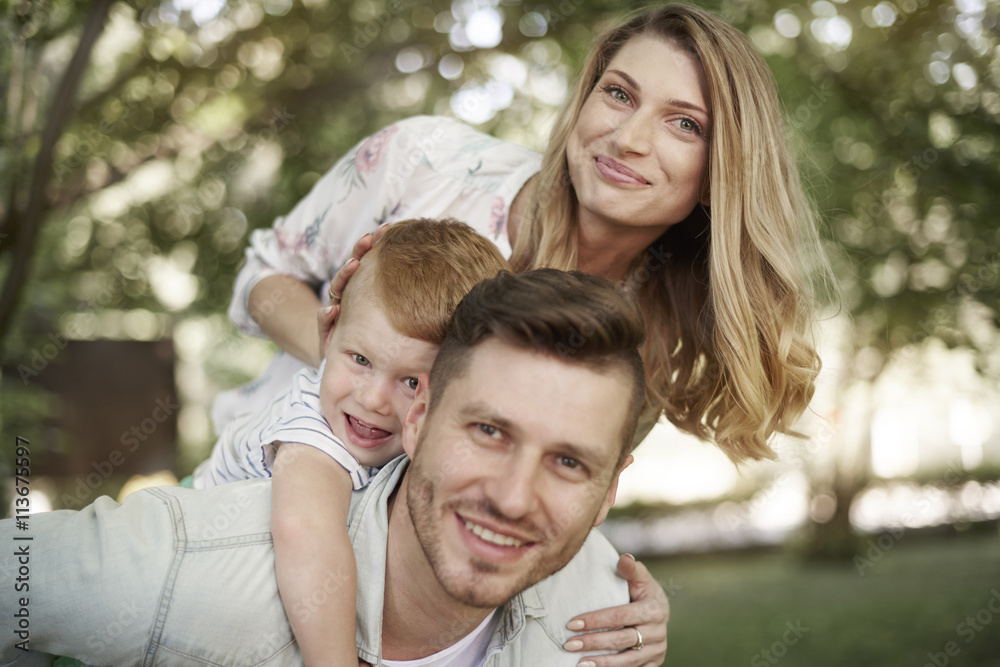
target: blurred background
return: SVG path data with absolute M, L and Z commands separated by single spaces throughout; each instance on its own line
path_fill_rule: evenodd
M 637 451 L 637 463 L 624 473 L 618 506 L 604 531 L 620 549 L 642 556 L 672 598 L 669 665 L 1000 665 L 1000 213 L 1000 3 L 996 0 L 728 0 L 702 2 L 748 34 L 767 59 L 779 84 L 792 137 L 842 291 L 842 304 L 826 313 L 819 331 L 824 367 L 814 404 L 799 426 L 808 437 L 776 439 L 777 460 L 735 468 L 716 448 L 659 425 Z M 0 392 L 0 502 L 11 507 L 15 439 L 30 441 L 33 510 L 82 507 L 104 494 L 116 497 L 149 483 L 175 483 L 207 455 L 214 440 L 208 411 L 216 393 L 255 378 L 274 352 L 269 342 L 240 335 L 224 315 L 249 232 L 291 209 L 338 157 L 362 138 L 395 120 L 421 113 L 452 115 L 497 136 L 541 150 L 553 117 L 596 31 L 641 5 L 607 0 L 252 0 L 88 1 L 0 2 L 0 124 Z

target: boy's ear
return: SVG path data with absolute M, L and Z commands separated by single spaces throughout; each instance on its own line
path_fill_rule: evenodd
M 423 373 L 418 376 L 418 386 L 413 400 L 404 420 L 402 444 L 405 453 L 412 459 L 414 455 L 419 435 L 423 428 L 430 398 L 429 374 Z
M 634 460 L 634 456 L 630 454 L 626 459 L 621 467 L 621 469 L 617 471 L 611 484 L 607 495 L 598 513 L 593 526 L 598 526 L 604 521 L 611 507 L 615 503 L 619 480 L 621 472 L 630 465 Z
M 322 341 L 322 359 L 326 358 L 331 340 L 337 324 L 336 320 L 335 318 L 332 324 L 327 324 L 328 328 L 325 337 Z

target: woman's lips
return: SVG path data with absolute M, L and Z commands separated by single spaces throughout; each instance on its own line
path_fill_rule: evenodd
M 607 179 L 613 182 L 629 185 L 649 185 L 648 181 L 635 171 L 615 160 L 606 156 L 597 156 L 595 159 L 595 164 L 599 172 Z

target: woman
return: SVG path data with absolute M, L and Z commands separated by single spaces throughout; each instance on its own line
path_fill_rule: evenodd
M 767 440 L 775 433 L 788 433 L 811 398 L 820 361 L 808 337 L 814 315 L 807 289 L 803 257 L 819 257 L 814 221 L 785 142 L 781 111 L 772 75 L 747 37 L 720 19 L 695 7 L 665 6 L 637 17 L 601 37 L 556 121 L 544 157 L 485 136 L 450 120 L 427 118 L 405 120 L 365 140 L 334 167 L 288 217 L 253 235 L 247 261 L 237 280 L 231 316 L 247 333 L 264 332 L 285 350 L 306 363 L 319 363 L 319 334 L 313 321 L 319 302 L 314 289 L 348 259 L 352 240 L 382 223 L 415 216 L 451 216 L 465 220 L 493 238 L 519 271 L 541 266 L 578 269 L 629 283 L 640 297 L 649 330 L 643 354 L 648 372 L 643 437 L 661 414 L 684 431 L 716 442 L 734 462 L 772 456 Z M 586 616 L 586 628 L 635 626 L 581 637 L 587 648 L 646 645 L 626 663 L 596 657 L 593 664 L 659 664 L 666 645 L 666 599 L 641 567 L 631 582 L 634 602 L 613 619 L 606 611 Z M 334 280 L 331 292 L 335 297 L 358 263 L 352 258 Z M 357 258 L 371 245 L 367 236 L 352 251 Z M 338 309 L 332 307 L 320 315 L 327 327 Z M 652 613 L 650 600 L 658 600 L 663 619 Z M 279 367 L 271 375 L 286 377 Z

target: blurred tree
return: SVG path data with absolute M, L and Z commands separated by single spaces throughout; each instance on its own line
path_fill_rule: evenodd
M 0 54 L 5 103 L 0 164 L 0 335 L 3 346 L 4 390 L 20 397 L 0 405 L 0 424 L 23 435 L 50 409 L 34 380 L 58 359 L 66 338 L 153 339 L 183 333 L 185 322 L 206 322 L 218 338 L 203 356 L 220 386 L 248 379 L 243 339 L 218 323 L 230 298 L 232 278 L 242 258 L 248 232 L 287 212 L 349 146 L 390 122 L 418 113 L 451 113 L 522 143 L 541 143 L 545 123 L 564 92 L 571 70 L 605 13 L 624 9 L 610 0 L 582 3 L 566 0 L 556 8 L 496 2 L 285 0 L 139 0 L 135 2 L 45 0 L 1 2 L 0 37 L 11 47 Z M 208 445 L 206 425 L 197 436 Z
M 918 0 L 832 3 L 821 0 L 806 6 L 731 5 L 734 9 L 747 8 L 745 28 L 766 53 L 781 82 L 790 121 L 801 137 L 801 155 L 808 157 L 807 174 L 828 224 L 829 253 L 840 283 L 843 313 L 850 318 L 839 391 L 842 417 L 862 421 L 861 428 L 838 427 L 831 441 L 835 448 L 832 467 L 811 469 L 816 493 L 835 496 L 838 505 L 831 522 L 815 528 L 807 550 L 818 555 L 852 555 L 856 546 L 848 519 L 851 500 L 870 480 L 871 385 L 890 361 L 913 360 L 925 339 L 976 350 L 979 372 L 1000 376 L 997 336 L 1000 307 L 1000 233 L 994 212 L 1000 207 L 998 168 L 1000 101 L 1000 56 L 997 40 L 1000 4 L 994 0 Z M 862 408 L 844 413 L 844 402 L 851 396 Z
M 49 340 L 108 337 L 150 339 L 180 332 L 185 322 L 206 321 L 216 341 L 203 356 L 222 385 L 246 377 L 242 340 L 219 323 L 249 231 L 288 211 L 349 146 L 392 120 L 419 113 L 451 113 L 511 140 L 541 148 L 552 115 L 596 31 L 634 6 L 610 0 L 430 0 L 260 0 L 6 1 L 0 19 L 0 72 L 5 101 L 0 166 L 0 326 L 6 386 L 17 387 L 21 401 L 4 401 L 0 415 L 5 429 L 45 408 L 32 393 L 34 413 L 23 408 L 35 373 L 44 372 Z M 983 373 L 1000 371 L 995 345 L 1000 275 L 1000 238 L 991 212 L 996 209 L 1000 64 L 997 60 L 997 0 L 852 0 L 795 4 L 782 0 L 727 0 L 705 4 L 750 35 L 775 71 L 806 172 L 820 210 L 851 327 L 843 392 L 871 383 L 890 358 L 909 355 L 924 338 L 977 349 Z M 820 542 L 849 545 L 849 499 L 868 479 L 867 451 L 842 444 L 837 466 L 812 470 L 818 492 L 837 492 L 838 512 Z
M 228 278 L 241 258 L 247 229 L 269 224 L 303 196 L 326 168 L 360 138 L 392 121 L 416 113 L 455 112 L 492 129 L 538 140 L 541 135 L 517 129 L 542 124 L 565 88 L 569 62 L 575 62 L 606 8 L 622 9 L 617 3 L 562 4 L 563 15 L 543 7 L 536 12 L 519 4 L 453 3 L 280 1 L 226 3 L 178 0 L 171 2 L 6 2 L 2 30 L 12 47 L 1 64 L 7 83 L 0 252 L 7 262 L 0 314 L 0 339 L 7 340 L 15 313 L 40 319 L 43 331 L 75 302 L 103 308 L 146 308 L 178 313 L 218 312 L 229 299 Z M 170 259 L 197 279 L 196 290 L 176 288 L 166 296 Z M 43 298 L 52 282 L 73 287 Z M 22 299 L 31 261 L 35 260 L 28 295 Z M 38 239 L 44 222 L 52 237 Z M 560 31 L 546 38 L 550 23 Z

